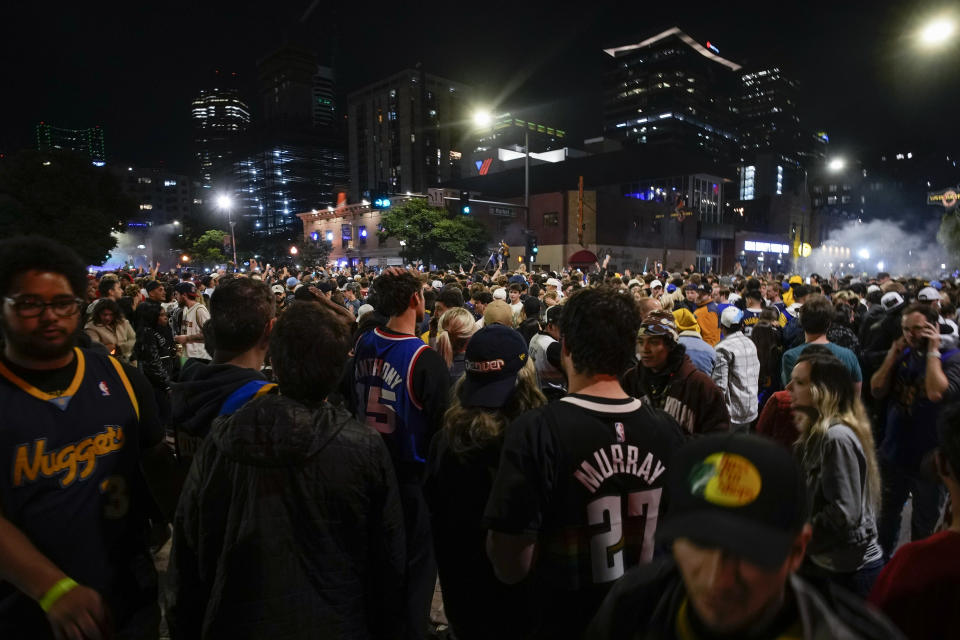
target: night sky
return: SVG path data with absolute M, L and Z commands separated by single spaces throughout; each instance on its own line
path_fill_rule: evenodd
M 899 2 L 845 3 L 870 9 L 838 9 L 835 2 L 607 2 L 595 0 L 574 5 L 556 2 L 492 1 L 363 3 L 319 1 L 306 21 L 300 22 L 312 0 L 262 2 L 58 3 L 28 2 L 5 8 L 0 27 L 3 93 L 0 152 L 35 146 L 34 126 L 39 120 L 74 129 L 99 124 L 104 127 L 108 161 L 192 172 L 190 103 L 214 68 L 238 72 L 253 89 L 254 62 L 291 35 L 308 33 L 323 61 L 333 58 L 342 94 L 421 61 L 428 72 L 476 86 L 480 95 L 547 125 L 566 129 L 572 146 L 600 133 L 600 85 L 604 46 L 631 43 L 675 25 L 700 41 L 711 40 L 723 55 L 741 63 L 756 60 L 779 64 L 803 84 L 805 125 L 830 132 L 834 151 L 855 155 L 879 149 L 907 150 L 929 147 L 952 150 L 959 146 L 960 60 L 956 47 L 936 53 L 920 53 L 911 38 L 919 21 L 943 10 L 944 4 Z M 247 96 L 256 115 L 258 106 L 251 90 Z

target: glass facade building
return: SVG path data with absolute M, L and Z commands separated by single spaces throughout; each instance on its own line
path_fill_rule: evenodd
M 735 113 L 739 65 L 724 58 L 675 27 L 637 43 L 604 50 L 611 58 L 604 80 L 604 98 L 603 121 L 604 136 L 635 144 L 652 145 L 667 144 L 699 151 L 723 164 L 735 162 L 739 157 Z
M 103 130 L 98 126 L 86 129 L 65 129 L 42 122 L 36 126 L 37 142 L 37 147 L 39 151 L 60 150 L 70 151 L 88 156 L 94 165 L 103 166 L 106 161 Z

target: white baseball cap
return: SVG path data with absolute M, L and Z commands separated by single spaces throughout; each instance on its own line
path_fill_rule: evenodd
M 919 301 L 927 302 L 940 301 L 940 295 L 938 291 L 933 287 L 925 287 L 919 291 L 917 297 Z
M 442 289 L 443 285 L 443 283 L 439 280 L 436 280 L 432 281 L 431 286 L 434 289 L 438 289 L 436 290 Z
M 561 287 L 561 283 L 558 279 L 554 278 L 551 278 L 547 279 L 545 284 L 548 286 L 553 286 L 558 288 Z
M 659 280 L 655 279 L 655 280 L 651 281 L 649 285 L 651 289 L 660 287 L 662 289 L 663 285 Z
M 720 321 L 723 326 L 728 328 L 734 325 L 739 324 L 743 317 L 743 312 L 738 307 L 731 305 L 724 309 L 721 315 Z
M 881 291 L 881 289 L 878 285 L 874 284 L 872 284 L 868 286 L 866 290 L 867 294 L 873 293 L 875 291 Z
M 505 289 L 501 287 L 495 290 L 492 295 L 494 299 L 506 300 L 507 296 Z
M 881 305 L 887 310 L 895 309 L 897 307 L 903 304 L 904 300 L 900 294 L 894 291 L 890 291 L 883 296 L 881 300 Z

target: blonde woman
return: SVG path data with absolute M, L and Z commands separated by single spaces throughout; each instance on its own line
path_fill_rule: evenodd
M 444 312 L 438 323 L 438 332 L 436 337 L 435 348 L 446 363 L 451 376 L 451 382 L 454 383 L 464 374 L 465 352 L 472 335 L 477 331 L 476 322 L 469 310 L 463 307 L 455 307 Z
M 833 582 L 862 597 L 866 597 L 883 565 L 876 522 L 880 493 L 880 479 L 870 424 L 849 372 L 839 359 L 812 346 L 805 351 L 792 370 L 791 380 L 787 387 L 792 399 L 791 405 L 801 436 L 796 445 L 806 480 L 808 501 L 813 534 L 807 554 L 807 574 Z
M 471 338 L 466 351 L 466 373 L 454 384 L 450 405 L 444 416 L 443 429 L 433 438 L 428 463 L 428 477 L 424 490 L 432 515 L 432 529 L 446 616 L 458 640 L 524 636 L 523 631 L 529 626 L 530 609 L 524 584 L 509 586 L 497 580 L 485 552 L 486 530 L 482 522 L 485 507 L 499 463 L 506 424 L 524 412 L 546 404 L 525 344 L 517 331 L 494 323 L 483 328 Z

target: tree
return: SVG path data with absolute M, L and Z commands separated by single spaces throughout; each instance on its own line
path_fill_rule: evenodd
M 485 254 L 489 236 L 484 226 L 475 219 L 468 216 L 453 214 L 442 208 L 432 207 L 423 198 L 409 200 L 385 212 L 381 219 L 382 230 L 378 234 L 381 241 L 394 237 L 406 243 L 401 247 L 400 254 L 408 263 L 421 258 L 426 264 L 449 265 L 466 263 Z
M 191 261 L 199 265 L 211 265 L 226 263 L 226 257 L 223 252 L 224 240 L 227 234 L 221 230 L 206 230 L 193 244 L 190 253 Z
M 959 209 L 956 209 L 943 215 L 937 237 L 938 241 L 954 256 L 960 255 L 960 217 L 958 217 Z
M 88 158 L 69 152 L 42 152 L 27 150 L 11 154 L 0 161 L 0 237 L 25 234 L 40 234 L 72 247 L 88 265 L 100 265 L 108 259 L 110 252 L 118 244 L 114 234 L 124 230 L 129 219 L 137 214 L 137 203 L 122 192 L 120 180 L 105 169 L 92 166 Z

